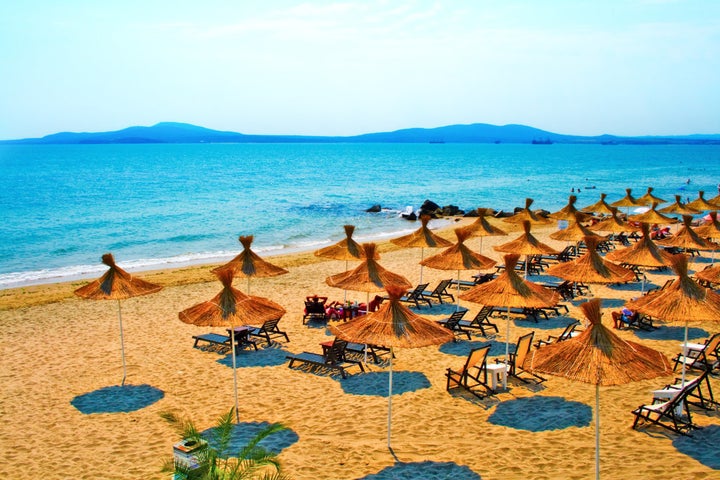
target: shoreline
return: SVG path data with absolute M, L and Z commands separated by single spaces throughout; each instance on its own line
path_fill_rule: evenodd
M 4 288 L 0 288 L 0 311 L 53 303 L 74 297 L 74 290 L 103 275 L 107 270 L 106 265 L 100 265 L 101 269 L 98 273 L 77 278 Z M 140 275 L 144 280 L 167 287 L 179 286 L 217 281 L 216 276 L 209 271 L 226 262 L 203 262 L 200 263 L 156 269 L 140 270 L 127 269 L 128 273 Z M 284 269 L 332 260 L 316 257 L 313 252 L 326 245 L 319 245 L 310 249 L 261 254 L 261 258 L 268 259 Z M 466 225 L 475 219 L 471 217 L 443 217 L 436 220 L 446 221 L 447 225 L 431 230 L 435 233 L 448 237 L 451 241 L 455 238 L 452 234 L 453 229 Z M 370 241 L 378 245 L 380 253 L 395 251 L 402 248 L 391 243 L 390 239 L 402 234 L 390 236 L 383 234 L 380 240 Z M 412 230 L 419 228 L 420 222 L 412 222 Z M 225 261 L 228 261 L 240 252 L 240 247 L 237 252 Z M 124 268 L 121 261 L 120 266 Z

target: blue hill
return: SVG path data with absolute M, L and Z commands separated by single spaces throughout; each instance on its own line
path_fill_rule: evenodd
M 555 133 L 523 125 L 509 125 L 499 126 L 479 123 L 467 125 L 453 125 L 434 128 L 411 128 L 389 132 L 371 133 L 354 136 L 247 135 L 242 133 L 214 130 L 185 123 L 163 122 L 152 126 L 135 126 L 116 131 L 87 133 L 62 132 L 39 138 L 0 141 L 0 144 L 113 144 L 162 143 L 519 143 L 550 144 L 554 143 L 621 144 L 720 144 L 720 135 L 711 135 L 619 137 L 610 135 L 590 136 L 574 136 Z

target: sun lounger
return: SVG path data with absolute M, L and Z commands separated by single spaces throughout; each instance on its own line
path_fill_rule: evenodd
M 487 273 L 483 274 L 473 275 L 473 281 L 454 279 L 450 281 L 451 286 L 458 287 L 463 290 L 469 289 L 475 286 L 491 281 L 494 277 L 494 273 Z
M 487 383 L 487 358 L 490 348 L 490 344 L 473 350 L 469 354 L 465 363 L 461 369 L 455 370 L 448 368 L 445 374 L 447 378 L 446 391 L 456 388 L 462 388 L 479 398 L 483 398 L 494 393 Z
M 540 348 L 543 346 L 559 342 L 570 339 L 574 336 L 575 330 L 579 323 L 577 321 L 566 326 L 562 333 L 557 336 L 549 335 L 545 341 L 541 339 L 534 343 L 535 348 Z
M 688 404 L 696 406 L 706 410 L 713 410 L 720 407 L 720 403 L 715 401 L 711 386 L 709 380 L 709 376 L 704 372 L 698 382 L 698 387 L 687 394 L 686 401 Z M 673 392 L 682 389 L 684 385 L 681 378 L 675 378 L 674 383 L 666 385 L 663 389 L 655 391 L 654 394 L 656 395 L 660 392 L 664 393 Z M 685 378 L 685 384 L 695 379 Z
M 428 299 L 423 296 L 423 292 L 429 287 L 429 283 L 417 285 L 413 290 L 409 290 L 406 294 L 399 299 L 402 302 L 409 303 L 413 303 L 418 309 L 420 306 L 420 302 L 427 302 L 428 306 L 432 307 L 432 304 L 429 299 Z M 384 299 L 386 300 L 391 297 L 385 296 Z
M 696 428 L 692 421 L 692 417 L 687 401 L 687 397 L 693 393 L 708 374 L 707 370 L 703 374 L 688 382 L 674 393 L 667 399 L 654 398 L 652 404 L 642 405 L 632 411 L 635 417 L 632 428 L 635 429 L 644 423 L 654 424 L 670 430 L 684 435 L 688 433 L 692 428 Z
M 438 321 L 439 324 L 452 331 L 456 336 L 461 335 L 466 335 L 469 341 L 471 338 L 471 333 L 459 324 L 459 323 L 462 318 L 467 311 L 468 310 L 461 310 L 459 311 L 453 312 L 449 318 Z
M 714 369 L 720 367 L 720 363 L 718 355 L 720 348 L 720 332 L 710 337 L 700 349 L 691 349 L 684 354 L 681 352 L 674 359 L 674 370 L 677 370 L 678 366 L 684 363 L 687 369 L 691 369 L 712 371 Z
M 282 331 L 278 328 L 279 318 L 264 322 L 262 326 L 256 327 L 249 331 L 249 335 L 263 338 L 267 341 L 267 345 L 270 346 L 275 338 L 284 337 L 289 343 L 289 338 L 286 332 Z
M 299 354 L 285 356 L 289 361 L 288 367 L 292 368 L 296 363 L 307 364 L 329 370 L 339 372 L 343 378 L 347 378 L 347 374 L 346 369 L 357 365 L 363 373 L 365 371 L 361 361 L 351 360 L 347 359 L 345 353 L 347 342 L 339 339 L 336 339 L 326 352 L 320 354 L 309 352 L 303 352 Z
M 351 342 L 347 344 L 345 351 L 349 353 L 352 353 L 365 356 L 366 354 L 371 357 L 376 364 L 380 362 L 380 357 L 384 355 L 388 355 L 391 353 L 390 348 L 382 346 L 377 345 L 354 343 Z
M 305 309 L 302 321 L 304 325 L 312 321 L 327 322 L 329 319 L 326 313 L 325 301 L 305 301 Z
M 487 336 L 487 330 L 492 329 L 497 333 L 499 331 L 497 325 L 490 321 L 490 315 L 494 308 L 487 306 L 483 306 L 473 319 L 469 321 L 460 319 L 459 326 L 465 329 L 476 330 L 480 330 L 483 336 Z
M 191 337 L 195 340 L 192 348 L 197 348 L 205 350 L 226 351 L 231 348 L 230 340 L 230 336 L 213 333 L 208 333 L 206 334 L 198 335 Z M 201 342 L 208 345 L 199 345 Z
M 442 298 L 448 298 L 451 303 L 455 301 L 455 299 L 453 295 L 447 292 L 447 288 L 451 285 L 451 279 L 441 280 L 434 290 L 430 291 L 425 291 L 421 292 L 422 299 L 428 301 L 431 299 L 436 299 L 440 304 L 444 303 Z
M 507 307 L 493 307 L 492 312 L 493 316 L 502 316 L 507 314 L 507 313 L 525 316 L 528 317 L 532 317 L 533 321 L 538 322 L 539 315 L 543 315 L 546 320 L 548 319 L 547 312 L 541 309 L 537 308 L 530 308 L 512 307 L 508 309 Z

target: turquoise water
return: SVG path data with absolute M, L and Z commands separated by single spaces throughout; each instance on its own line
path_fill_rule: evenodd
M 0 146 L 0 288 L 94 276 L 106 269 L 98 260 L 103 253 L 112 252 L 122 267 L 134 270 L 225 260 L 240 252 L 239 235 L 254 234 L 253 249 L 261 254 L 317 248 L 343 238 L 343 224 L 356 224 L 356 240 L 369 240 L 390 237 L 416 229 L 418 225 L 398 218 L 398 212 L 409 206 L 416 208 L 426 199 L 468 210 L 480 206 L 509 210 L 524 203 L 525 196 L 535 198 L 534 207 L 554 211 L 564 206 L 572 188 L 579 189 L 577 206 L 593 204 L 604 191 L 611 202 L 622 197 L 626 187 L 639 197 L 651 185 L 656 194 L 670 201 L 676 193 L 694 199 L 701 188 L 714 198 L 720 178 L 720 146 L 647 146 L 464 144 L 226 144 L 154 145 L 96 145 Z M 379 202 L 385 209 L 381 214 L 365 214 L 365 209 Z

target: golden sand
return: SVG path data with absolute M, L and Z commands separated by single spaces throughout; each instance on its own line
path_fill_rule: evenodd
M 2 343 L 0 418 L 1 477 L 11 479 L 140 479 L 169 478 L 159 470 L 179 439 L 159 413 L 172 410 L 192 417 L 201 429 L 208 428 L 233 405 L 232 369 L 217 362 L 225 356 L 192 348 L 191 336 L 212 330 L 180 323 L 177 312 L 214 296 L 222 287 L 209 271 L 212 265 L 137 275 L 166 287 L 157 294 L 122 301 L 129 385 L 148 385 L 165 393 L 159 401 L 130 413 L 82 413 L 70 402 L 82 395 L 119 384 L 122 374 L 116 303 L 78 299 L 71 293 L 85 281 L 0 291 L 0 336 Z M 595 387 L 552 377 L 538 387 L 511 381 L 507 391 L 479 402 L 447 393 L 444 374 L 448 367 L 460 368 L 466 356 L 448 353 L 470 348 L 457 343 L 452 349 L 433 347 L 397 351 L 393 368 L 401 390 L 403 378 L 411 380 L 406 392 L 393 396 L 392 441 L 395 459 L 386 446 L 387 397 L 343 391 L 344 379 L 287 368 L 287 363 L 259 366 L 243 365 L 255 352 L 242 352 L 238 370 L 241 422 L 284 422 L 299 438 L 279 454 L 285 471 L 297 479 L 360 479 L 400 463 L 429 462 L 418 478 L 447 478 L 438 469 L 454 465 L 483 479 L 586 479 L 594 475 L 594 417 L 585 413 L 579 426 L 568 426 L 563 418 L 549 419 L 563 428 L 543 431 L 537 419 L 549 417 L 531 406 L 509 426 L 499 425 L 492 417 L 504 403 L 520 400 L 568 402 L 557 416 L 595 408 Z M 691 454 L 678 446 L 679 436 L 651 428 L 633 431 L 631 410 L 652 399 L 650 391 L 672 381 L 671 377 L 601 389 L 601 474 L 606 479 L 651 478 L 719 478 L 717 446 Z M 304 296 L 315 293 L 341 301 L 344 292 L 325 285 L 325 277 L 345 270 L 345 262 L 324 260 L 305 253 L 267 258 L 290 271 L 288 275 L 251 281 L 251 294 L 268 297 L 288 309 L 280 324 L 292 341 L 273 348 L 287 352 L 320 351 L 319 343 L 330 339 L 324 328 L 309 328 L 301 323 Z M 382 266 L 418 283 L 420 251 L 416 249 L 400 249 L 384 243 L 380 245 Z M 546 321 L 519 320 L 511 322 L 510 342 L 522 334 L 534 330 L 537 339 L 560 333 L 569 320 L 552 318 Z M 611 320 L 608 310 L 639 294 L 639 283 L 622 288 L 592 287 L 594 295 L 605 299 L 605 322 Z M 640 339 L 633 330 L 616 333 L 674 356 L 679 351 L 679 340 Z M 720 424 L 719 412 L 693 411 L 695 422 L 715 430 Z M 454 308 L 447 305 L 421 309 L 418 313 L 433 319 L 445 318 Z M 515 238 L 511 236 L 483 238 L 483 254 L 499 260 L 491 246 Z M 424 268 L 423 277 L 432 285 L 457 273 Z M 504 344 L 505 320 L 497 318 L 501 333 L 494 338 L 472 337 L 475 345 L 490 340 Z M 561 249 L 565 244 L 547 238 L 552 228 L 532 232 L 542 241 Z M 661 286 L 671 273 L 650 273 L 653 283 Z M 567 317 L 583 319 L 575 300 Z M 715 325 L 690 325 L 711 334 L 720 329 Z M 473 238 L 465 243 L 478 252 L 481 239 Z M 364 301 L 365 293 L 347 292 L 350 299 Z M 385 367 L 369 364 L 370 372 L 387 371 Z M 454 234 L 448 229 L 441 234 L 454 242 Z M 245 292 L 245 280 L 236 280 L 236 286 Z M 473 316 L 479 306 L 465 303 Z M 690 264 L 691 272 L 706 266 Z M 362 386 L 361 377 L 348 379 Z M 720 381 L 711 379 L 717 393 Z

